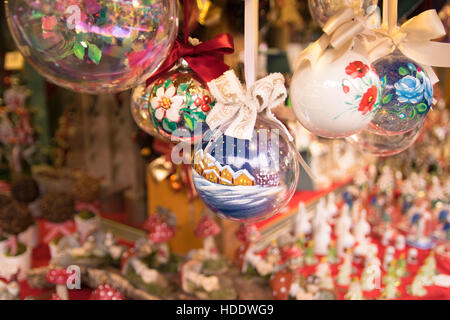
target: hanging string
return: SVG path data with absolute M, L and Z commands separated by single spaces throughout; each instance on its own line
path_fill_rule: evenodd
M 244 67 L 246 87 L 249 88 L 255 83 L 256 79 L 256 73 L 258 57 L 258 8 L 259 5 L 258 0 L 245 0 L 245 7 L 244 30 Z
M 398 16 L 398 1 L 396 0 L 385 0 L 383 4 L 383 10 L 382 25 L 383 29 L 388 31 L 389 34 L 392 34 L 394 30 L 397 26 Z
M 256 74 L 258 63 L 258 51 L 259 35 L 258 37 L 259 23 L 258 18 L 259 4 L 259 0 L 245 0 L 244 36 L 244 67 L 246 87 L 249 88 L 256 82 Z M 297 160 L 311 179 L 316 182 L 317 179 L 312 170 L 300 154 L 295 148 Z

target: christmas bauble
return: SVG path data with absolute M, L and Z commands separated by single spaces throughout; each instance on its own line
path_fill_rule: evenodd
M 367 129 L 365 129 L 358 133 L 347 138 L 347 141 L 358 148 L 362 152 L 378 156 L 388 156 L 397 154 L 405 150 L 414 144 L 414 143 L 419 136 L 423 127 L 423 124 L 405 133 L 400 133 L 396 135 L 388 135 Z
M 236 221 L 253 222 L 272 216 L 288 203 L 294 193 L 299 175 L 299 169 L 294 145 L 282 134 L 283 130 L 276 122 L 263 117 L 258 117 L 251 140 L 238 139 L 223 134 L 224 130 L 220 129 L 207 131 L 204 138 L 206 142 L 197 145 L 194 157 L 193 168 L 193 181 L 199 196 L 206 205 L 215 213 L 224 218 Z
M 147 90 L 145 83 L 139 85 L 133 89 L 130 106 L 132 115 L 136 124 L 144 131 L 149 134 L 153 136 L 158 136 L 157 130 L 153 124 L 153 122 L 149 108 L 150 107 L 149 96 L 149 90 Z
M 131 106 L 133 115 L 138 125 L 145 131 L 153 135 L 158 135 L 168 140 L 176 142 L 182 141 L 189 142 L 194 142 L 202 139 L 203 134 L 208 128 L 205 122 L 207 114 L 215 106 L 215 101 L 204 82 L 191 70 L 183 63 L 178 67 L 163 75 L 145 89 L 142 85 L 137 87 L 133 93 Z
M 365 128 L 371 121 L 379 104 L 380 96 L 380 79 L 367 59 L 358 53 L 351 51 L 335 60 L 332 51 L 328 49 L 313 67 L 306 66 L 299 69 L 294 73 L 290 88 L 290 97 L 293 110 L 301 124 L 308 130 L 317 135 L 328 138 L 339 138 L 351 135 Z
M 9 27 L 17 45 L 23 54 L 38 71 L 50 81 L 58 85 L 77 91 L 92 93 L 116 92 L 128 89 L 148 78 L 163 60 L 176 36 L 178 23 L 177 12 L 177 0 L 156 0 L 152 1 L 140 0 L 126 1 L 92 0 L 15 0 L 5 2 Z
M 341 9 L 345 7 L 349 7 L 353 9 L 356 15 L 367 16 L 365 15 L 370 15 L 374 12 L 377 7 L 378 0 L 344 0 L 346 1 L 338 0 L 308 0 L 309 9 L 313 20 L 321 26 L 324 26 L 328 19 L 336 13 Z
M 381 80 L 381 95 L 380 108 L 375 115 L 370 126 L 371 130 L 389 135 L 407 132 L 420 125 L 424 120 L 431 106 L 433 98 L 433 87 L 430 79 L 426 72 L 416 63 L 410 59 L 406 57 L 399 51 L 395 51 L 394 53 L 379 59 L 373 64 Z

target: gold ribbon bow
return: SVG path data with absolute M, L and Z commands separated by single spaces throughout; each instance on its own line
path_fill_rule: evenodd
M 272 113 L 271 109 L 278 106 L 284 102 L 287 96 L 287 92 L 284 83 L 284 77 L 279 73 L 273 73 L 255 82 L 246 93 L 241 83 L 233 71 L 229 70 L 220 77 L 208 83 L 210 91 L 217 101 L 215 106 L 208 115 L 206 122 L 212 130 L 228 124 L 225 131 L 225 135 L 240 139 L 251 140 L 255 124 L 258 113 L 265 112 L 267 117 L 279 124 L 291 141 L 293 140 L 287 129 Z
M 348 8 L 342 9 L 329 19 L 323 28 L 324 34 L 314 43 L 307 48 L 300 54 L 295 63 L 295 70 L 299 69 L 306 63 L 315 64 L 328 47 L 334 50 L 335 59 L 339 58 L 351 49 L 366 55 L 371 62 L 391 53 L 398 48 L 405 56 L 418 63 L 426 70 L 433 84 L 439 81 L 431 66 L 450 67 L 450 44 L 430 41 L 445 35 L 445 29 L 435 9 L 426 11 L 408 20 L 400 26 L 397 25 L 397 0 L 387 0 L 383 8 L 383 22 L 381 28 L 377 30 L 371 30 L 368 26 L 366 18 L 355 15 L 352 9 Z
M 365 50 L 359 46 L 365 43 L 357 40 L 368 39 L 375 39 L 375 33 L 368 27 L 367 20 L 365 17 L 355 15 L 354 10 L 347 7 L 340 10 L 328 20 L 326 24 L 323 27 L 324 34 L 315 42 L 302 51 L 294 63 L 294 71 L 304 66 L 309 63 L 311 66 L 315 65 L 323 53 L 329 48 L 334 50 L 334 60 L 339 58 L 353 47 L 357 50 Z
M 397 25 L 397 0 L 388 0 L 384 6 L 383 11 L 383 21 L 381 29 L 375 31 L 376 37 L 374 41 L 367 41 L 364 45 L 371 61 L 375 60 L 393 52 L 396 49 L 400 50 L 403 55 L 420 64 L 427 72 L 433 84 L 439 80 L 430 66 L 445 67 L 450 67 L 450 44 L 430 41 L 446 35 L 445 29 L 435 9 L 425 11 L 407 21 L 400 26 Z

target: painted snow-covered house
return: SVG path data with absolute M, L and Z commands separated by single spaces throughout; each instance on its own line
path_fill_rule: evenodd
M 239 171 L 235 173 L 233 180 L 233 185 L 249 186 L 253 186 L 256 185 L 256 182 L 254 178 L 247 170 L 243 169 L 244 170 L 239 170 Z
M 204 178 L 211 182 L 215 183 L 219 183 L 220 179 L 220 175 L 218 174 L 216 170 L 210 169 L 206 169 L 208 170 L 204 170 L 203 175 Z
M 222 168 L 220 176 L 221 178 L 221 184 L 228 185 L 233 185 L 234 179 L 234 173 L 233 169 L 229 166 L 227 165 Z
M 203 150 L 200 149 L 194 156 L 194 163 L 193 167 L 196 172 L 201 175 L 203 175 L 203 172 L 205 168 L 204 166 L 203 157 Z

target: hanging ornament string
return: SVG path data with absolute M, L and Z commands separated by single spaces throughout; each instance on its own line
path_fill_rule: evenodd
M 163 74 L 167 72 L 171 69 L 179 62 L 180 58 L 184 59 L 192 70 L 206 83 L 222 75 L 225 71 L 229 70 L 229 66 L 223 62 L 223 55 L 234 53 L 234 46 L 232 36 L 226 33 L 217 36 L 207 41 L 194 45 L 189 42 L 189 38 L 190 0 L 183 0 L 184 10 L 184 39 L 176 39 L 172 48 L 167 58 L 154 74 L 146 81 L 147 87 L 151 84 Z
M 266 117 L 277 123 L 289 140 L 292 141 L 293 139 L 288 130 L 281 121 L 276 118 L 271 109 L 284 103 L 287 96 L 287 92 L 284 84 L 285 80 L 282 74 L 278 73 L 271 74 L 257 81 L 256 76 L 258 52 L 258 1 L 254 0 L 245 0 L 245 28 L 244 32 L 245 44 L 244 55 L 246 86 L 247 90 L 245 90 L 234 72 L 230 70 L 226 72 L 220 77 L 208 83 L 211 92 L 215 97 L 217 102 L 215 106 L 208 115 L 206 122 L 212 130 L 217 128 L 222 129 L 226 123 L 225 135 L 240 139 L 249 140 L 252 138 L 256 120 L 258 114 L 264 112 Z M 308 175 L 314 180 L 316 179 L 311 169 L 296 149 L 296 155 L 297 159 L 304 168 Z
M 245 4 L 244 31 L 244 68 L 245 78 L 246 84 L 248 88 L 254 84 L 256 80 L 256 73 L 258 57 L 258 44 L 259 40 L 258 31 L 259 27 L 258 14 L 258 9 L 259 5 L 258 0 L 245 0 Z

